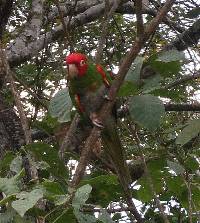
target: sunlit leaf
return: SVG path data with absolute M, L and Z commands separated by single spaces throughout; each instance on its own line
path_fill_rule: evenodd
M 104 210 L 102 210 L 100 215 L 98 219 L 102 222 L 105 223 L 114 223 L 114 222 L 111 218 L 109 214 Z
M 144 58 L 139 56 L 137 57 L 136 58 L 130 68 L 126 76 L 125 81 L 133 82 L 133 83 L 138 81 L 140 78 L 141 71 L 144 59 Z
M 19 192 L 20 190 L 20 181 L 21 179 L 24 175 L 24 170 L 21 170 L 18 174 L 13 177 L 9 178 L 0 178 L 0 191 L 5 193 L 7 195 L 11 195 Z
M 79 223 L 94 223 L 98 220 L 95 218 L 95 216 L 87 214 L 84 214 L 77 209 L 76 210 L 75 208 L 74 213 Z
M 88 184 L 84 185 L 82 187 L 78 188 L 75 194 L 74 198 L 72 202 L 72 206 L 75 208 L 80 208 L 81 205 L 85 204 L 86 200 L 87 201 L 92 190 L 92 187 Z
M 17 213 L 13 210 L 15 209 L 9 208 L 5 211 L 7 212 L 1 213 L 0 214 L 0 223 L 9 223 L 14 222 L 12 221 L 14 217 L 16 214 Z
M 16 173 L 19 173 L 22 168 L 22 157 L 20 156 L 16 156 L 12 161 L 10 165 L 10 170 Z
M 12 202 L 12 206 L 19 214 L 19 215 L 23 217 L 26 212 L 27 211 L 33 207 L 37 202 L 37 201 L 43 197 L 43 191 L 40 189 L 36 189 L 29 192 L 24 192 L 26 191 L 19 193 L 16 197 L 19 199 L 17 200 Z
M 62 123 L 63 122 L 67 122 L 71 120 L 71 115 L 70 113 L 72 108 L 72 104 L 71 99 L 69 94 L 68 89 L 65 88 L 57 92 L 53 98 L 51 99 L 49 107 L 49 111 L 52 116 L 58 118 L 58 121 Z
M 184 174 L 185 170 L 183 166 L 177 162 L 172 161 L 168 160 L 167 159 L 167 163 L 171 170 L 172 169 L 177 175 Z
M 37 158 L 39 160 L 45 161 L 49 166 L 50 167 L 49 170 L 53 175 L 62 177 L 66 179 L 68 178 L 68 171 L 67 167 L 65 167 L 64 163 L 61 161 L 58 155 L 58 150 L 54 147 L 50 145 L 43 143 L 34 143 L 26 146 L 26 148 L 33 152 L 34 154 Z
M 181 51 L 177 51 L 179 50 L 171 49 L 173 50 L 165 51 L 161 52 L 158 56 L 157 60 L 160 61 L 167 63 L 169 62 L 183 60 L 185 59 L 184 53 Z
M 199 134 L 200 132 L 200 119 L 196 119 L 194 120 L 190 120 L 188 123 L 188 124 L 182 131 L 178 136 L 176 140 L 176 144 L 180 144 L 182 146 L 184 145 Z
M 161 118 L 164 114 L 165 113 L 165 109 L 163 104 L 161 101 L 161 100 L 154 96 L 148 95 L 142 95 L 138 96 L 135 96 L 131 99 L 129 107 L 130 114 L 133 120 L 139 124 L 143 127 L 145 127 L 151 130 L 155 130 L 158 126 L 159 128 Z

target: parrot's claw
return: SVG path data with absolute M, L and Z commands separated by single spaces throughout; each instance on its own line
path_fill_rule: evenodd
M 92 123 L 97 127 L 103 129 L 104 127 L 102 123 L 98 120 L 92 120 Z
M 109 100 L 107 101 L 111 101 L 111 99 L 108 95 L 104 95 L 104 99 Z
M 102 129 L 103 128 L 104 128 L 103 124 L 102 123 L 99 119 L 97 114 L 96 113 L 92 113 L 90 116 L 90 118 L 91 120 L 94 125 L 95 126 Z

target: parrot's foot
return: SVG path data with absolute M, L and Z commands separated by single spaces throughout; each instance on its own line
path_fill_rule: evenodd
M 92 122 L 95 126 L 100 128 L 104 128 L 104 127 L 102 123 L 100 119 L 99 121 L 98 115 L 95 113 L 91 113 L 90 116 L 90 118 Z
M 106 101 L 111 101 L 111 99 L 108 95 L 104 95 L 104 99 L 108 100 Z

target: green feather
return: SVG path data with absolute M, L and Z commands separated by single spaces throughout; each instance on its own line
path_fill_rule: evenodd
M 80 114 L 84 117 L 87 116 L 88 118 L 90 113 L 99 111 L 102 105 L 105 100 L 102 95 L 101 88 L 104 94 L 109 90 L 104 85 L 101 74 L 99 74 L 96 68 L 96 64 L 89 63 L 88 69 L 85 75 L 81 77 L 77 77 L 70 81 L 70 86 L 69 84 L 71 98 L 72 96 L 72 100 L 75 94 L 79 94 L 81 103 L 85 107 L 86 115 Z M 113 165 L 125 192 L 128 193 L 128 186 L 131 182 L 128 167 L 125 160 L 125 155 L 117 131 L 116 121 L 115 117 L 111 114 L 107 119 L 103 121 L 104 128 L 102 132 L 102 138 L 105 149 L 105 152 Z M 110 75 L 105 71 L 108 80 L 111 81 Z

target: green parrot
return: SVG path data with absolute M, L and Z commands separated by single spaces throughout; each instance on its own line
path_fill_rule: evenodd
M 95 64 L 89 61 L 85 55 L 80 53 L 72 53 L 66 57 L 66 61 L 68 72 L 67 76 L 69 91 L 70 96 L 74 105 L 82 118 L 95 125 L 102 128 L 101 136 L 104 147 L 105 152 L 113 166 L 118 176 L 119 181 L 121 184 L 125 192 L 130 195 L 129 187 L 131 183 L 131 179 L 128 167 L 126 161 L 124 151 L 122 147 L 121 142 L 118 135 L 117 129 L 116 118 L 114 114 L 112 113 L 104 120 L 101 122 L 98 118 L 98 112 L 105 101 L 106 97 L 108 91 L 112 80 L 111 76 L 101 65 Z

